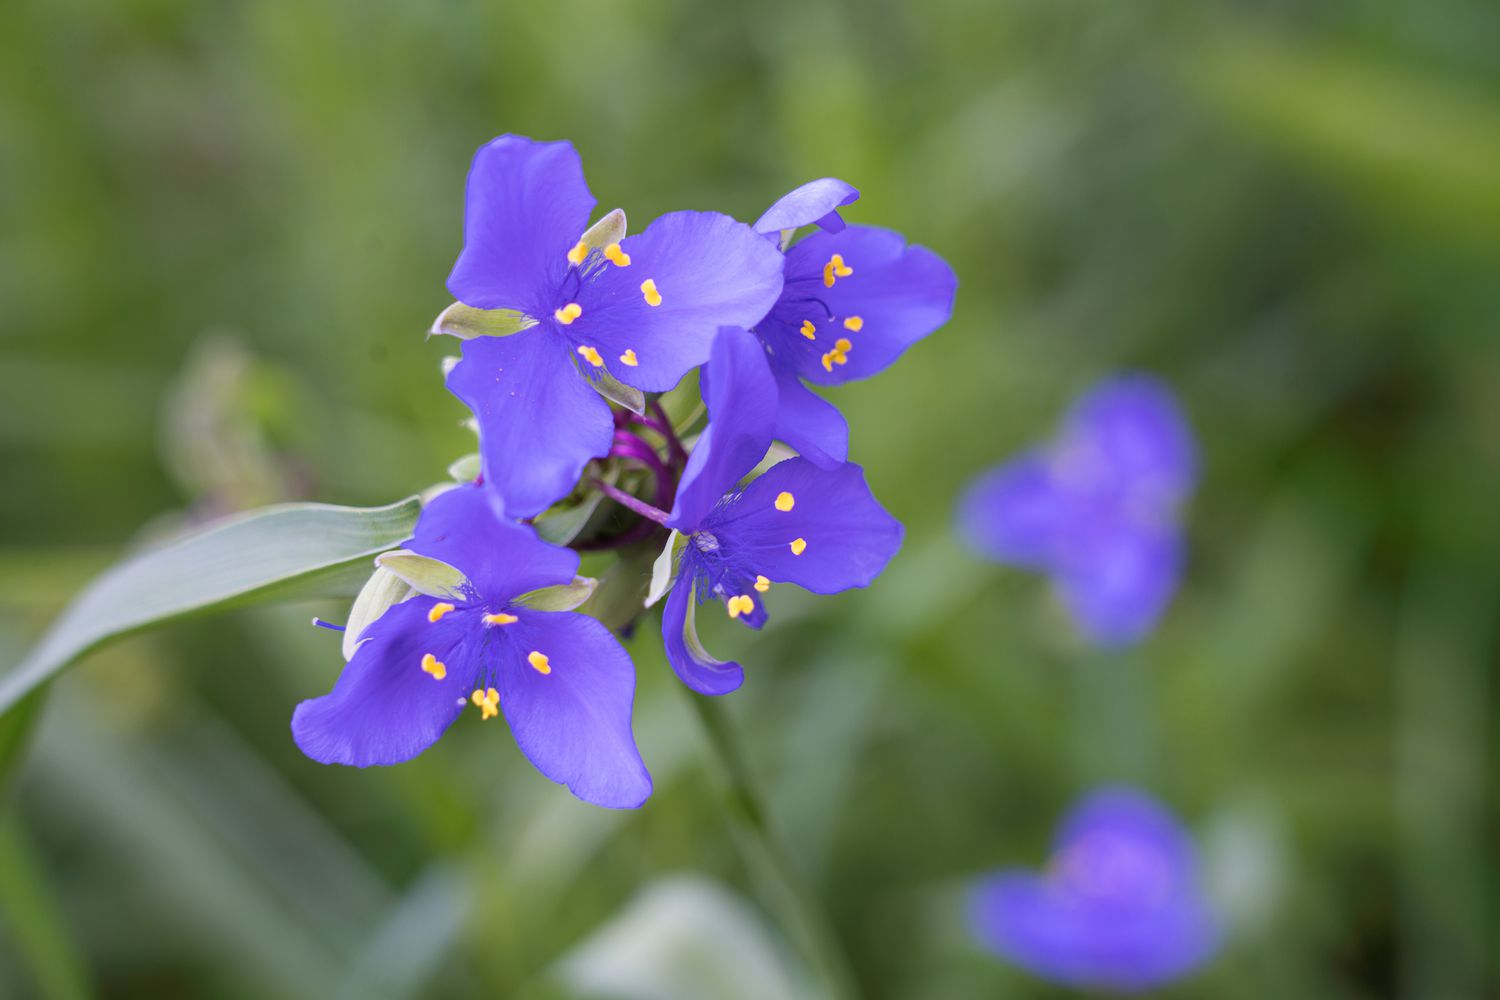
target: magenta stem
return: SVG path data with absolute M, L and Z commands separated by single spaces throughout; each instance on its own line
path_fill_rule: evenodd
M 637 514 L 659 524 L 664 524 L 670 515 L 665 511 L 648 503 L 600 479 L 593 479 L 593 485 L 606 496 Z

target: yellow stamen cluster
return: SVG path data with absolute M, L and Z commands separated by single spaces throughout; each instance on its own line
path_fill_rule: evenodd
M 540 674 L 547 675 L 552 672 L 549 657 L 545 654 L 538 651 L 531 651 L 527 657 L 529 665 Z
M 445 679 L 446 675 L 446 668 L 445 664 L 437 660 L 433 654 L 428 653 L 423 656 L 421 663 L 421 669 L 425 672 L 429 674 L 435 679 L 440 681 Z
M 840 365 L 848 364 L 848 353 L 854 345 L 848 338 L 838 338 L 832 350 L 824 353 L 821 358 L 822 365 L 826 371 L 831 372 L 835 364 Z
M 519 620 L 517 616 L 501 612 L 497 613 L 487 614 L 483 616 L 483 621 L 486 625 L 493 626 L 500 626 L 514 623 Z
M 581 265 L 587 256 L 589 249 L 588 244 L 581 239 L 567 254 L 567 258 L 570 264 L 575 267 Z
M 763 575 L 758 575 L 754 584 L 754 589 L 758 592 L 765 593 L 770 589 L 771 581 Z
M 486 690 L 476 689 L 471 696 L 472 703 L 481 710 L 481 722 L 499 715 L 498 707 L 499 695 L 495 688 L 491 687 Z
M 852 267 L 845 264 L 843 257 L 835 252 L 824 267 L 823 272 L 824 283 L 826 287 L 833 287 L 837 278 L 850 276 L 853 272 Z
M 611 262 L 619 267 L 626 267 L 630 265 L 631 261 L 631 257 L 623 251 L 618 243 L 611 243 L 603 251 L 605 257 Z
M 807 549 L 807 543 L 804 538 L 798 537 L 791 542 L 789 546 L 791 551 L 794 556 L 800 556 Z
M 788 512 L 793 509 L 795 502 L 795 497 L 791 492 L 783 491 L 776 496 L 774 503 L 775 509 L 781 512 Z
M 807 340 L 815 340 L 816 327 L 811 320 L 804 320 L 800 328 L 800 332 Z
M 727 604 L 728 615 L 733 619 L 753 613 L 755 606 L 753 599 L 747 595 L 738 595 L 729 597 Z
M 455 610 L 455 605 L 447 602 L 440 602 L 433 605 L 430 609 L 427 616 L 430 623 L 437 623 L 445 615 Z
M 577 348 L 577 353 L 583 357 L 588 363 L 595 367 L 602 367 L 604 362 L 598 350 L 591 346 L 585 345 Z
M 648 278 L 641 284 L 640 289 L 648 305 L 654 307 L 660 306 L 663 300 L 654 280 L 655 279 Z
M 848 330 L 852 332 L 859 332 L 863 326 L 863 321 L 861 316 L 850 316 L 843 321 L 843 326 Z
M 582 315 L 582 308 L 576 303 L 570 303 L 565 306 L 555 310 L 554 315 L 555 319 L 560 323 L 564 325 L 569 325 Z
M 627 366 L 634 367 L 638 366 L 639 360 L 636 352 L 632 349 L 628 349 L 618 357 L 621 363 Z

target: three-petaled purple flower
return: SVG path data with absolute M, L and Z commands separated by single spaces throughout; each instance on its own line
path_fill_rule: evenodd
M 1191 432 L 1169 388 L 1149 375 L 1131 374 L 1109 378 L 1089 391 L 1069 412 L 1059 435 L 1050 445 L 1027 452 L 981 477 L 962 499 L 959 518 L 961 530 L 979 551 L 999 561 L 1050 573 L 1069 612 L 1088 638 L 1102 646 L 1126 646 L 1147 636 L 1175 593 L 1185 553 L 1178 512 L 1197 481 L 1197 456 Z
M 749 227 L 717 212 L 674 212 L 657 219 L 643 233 L 595 248 L 582 240 L 595 201 L 584 180 L 580 159 L 570 142 L 541 143 L 508 134 L 490 142 L 477 152 L 467 185 L 464 246 L 447 284 L 454 296 L 469 307 L 515 310 L 535 324 L 507 337 L 482 336 L 464 343 L 462 360 L 448 376 L 448 386 L 476 415 L 485 480 L 505 515 L 532 517 L 572 490 L 585 463 L 610 451 L 612 424 L 608 403 L 579 375 L 608 375 L 645 392 L 666 391 L 706 358 L 719 325 L 752 325 L 770 309 L 782 287 L 782 256 Z
M 970 901 L 970 924 L 977 937 L 990 951 L 1044 978 L 1077 987 L 1131 992 L 1151 989 L 1187 975 L 1208 960 L 1218 948 L 1221 932 L 1201 890 L 1192 841 L 1171 814 L 1147 795 L 1126 787 L 1095 791 L 1080 802 L 1061 825 L 1046 872 L 1003 871 L 982 879 L 974 888 Z
M 785 256 L 785 284 L 773 308 L 752 328 L 769 350 L 779 399 L 773 434 L 817 465 L 830 469 L 848 459 L 848 426 L 840 412 L 803 384 L 834 385 L 871 376 L 892 364 L 907 348 L 944 324 L 951 316 L 957 281 L 947 262 L 922 246 L 908 246 L 899 234 L 881 228 L 846 226 L 837 209 L 859 198 L 856 190 L 842 181 L 827 178 L 806 184 L 778 200 L 754 226 L 767 237 L 814 223 L 822 229 L 791 246 Z
M 360 766 L 396 764 L 422 753 L 472 704 L 483 720 L 503 714 L 521 751 L 537 769 L 587 802 L 614 808 L 634 808 L 650 795 L 652 784 L 630 732 L 635 672 L 626 651 L 603 624 L 585 614 L 535 610 L 516 600 L 536 590 L 572 582 L 580 560 L 577 553 L 539 541 L 532 528 L 497 519 L 481 486 L 460 486 L 438 496 L 421 514 L 409 550 L 457 569 L 465 579 L 458 592 L 443 596 L 415 596 L 391 607 L 362 633 L 358 647 L 329 694 L 300 704 L 291 723 L 297 745 L 315 761 Z
M 663 612 L 663 636 L 668 658 L 684 684 L 703 694 L 724 694 L 741 686 L 744 671 L 737 663 L 717 660 L 703 649 L 688 618 L 695 604 L 713 597 L 723 602 L 730 616 L 758 630 L 767 619 L 763 598 L 773 583 L 790 582 L 816 593 L 829 594 L 870 584 L 900 547 L 903 527 L 872 497 L 859 466 L 848 464 L 825 470 L 802 457 L 781 461 L 739 491 L 738 484 L 762 459 L 771 443 L 777 407 L 776 387 L 761 342 L 742 329 L 726 328 L 718 336 L 701 382 L 710 422 L 692 451 L 666 525 L 685 535 L 676 579 Z

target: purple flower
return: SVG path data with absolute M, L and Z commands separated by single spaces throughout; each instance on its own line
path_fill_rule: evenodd
M 1090 640 L 1105 646 L 1128 645 L 1147 636 L 1175 592 L 1184 556 L 1178 510 L 1195 485 L 1197 460 L 1191 432 L 1169 389 L 1152 377 L 1136 374 L 1113 377 L 1092 388 L 1070 411 L 1057 438 L 1047 446 L 1027 452 L 979 478 L 960 503 L 960 529 L 981 553 L 1002 562 L 1050 573 L 1070 614 Z
M 516 600 L 529 592 L 572 581 L 579 562 L 577 553 L 539 541 L 531 528 L 497 519 L 481 486 L 462 486 L 438 496 L 420 515 L 410 550 L 448 564 L 467 578 L 459 592 L 445 597 L 417 596 L 393 606 L 362 633 L 358 648 L 328 695 L 301 703 L 291 722 L 296 743 L 313 760 L 363 767 L 403 762 L 427 749 L 472 705 L 481 721 L 503 714 L 522 752 L 538 770 L 589 803 L 616 808 L 636 808 L 653 788 L 630 731 L 635 675 L 627 652 L 601 623 L 581 613 L 535 610 Z
M 781 461 L 740 491 L 737 483 L 757 465 L 770 446 L 777 405 L 776 387 L 761 342 L 742 329 L 721 330 L 701 378 L 710 421 L 691 454 L 666 525 L 686 535 L 676 579 L 663 612 L 663 635 L 669 661 L 685 684 L 702 694 L 724 694 L 739 687 L 744 677 L 740 665 L 715 659 L 700 646 L 690 617 L 696 604 L 712 597 L 722 601 L 731 617 L 758 630 L 767 619 L 763 596 L 774 583 L 788 582 L 822 595 L 869 585 L 900 547 L 903 528 L 872 496 L 859 466 L 848 464 L 826 470 L 801 457 Z
M 823 229 L 793 245 L 785 255 L 785 286 L 771 311 L 753 327 L 770 352 L 780 401 L 773 429 L 775 436 L 821 467 L 832 468 L 848 459 L 848 427 L 838 410 L 802 384 L 835 385 L 873 375 L 890 365 L 911 345 L 943 325 L 951 315 L 957 281 L 952 269 L 939 256 L 921 246 L 908 246 L 898 233 L 870 227 L 846 227 L 836 209 L 858 198 L 857 190 L 832 178 L 810 182 L 779 200 L 756 224 L 756 230 L 768 235 L 815 222 Z
M 782 287 L 781 256 L 749 227 L 718 213 L 676 212 L 659 218 L 642 233 L 596 249 L 581 240 L 595 201 L 584 180 L 580 159 L 568 142 L 541 143 L 508 134 L 490 142 L 477 152 L 468 180 L 464 246 L 447 284 L 456 299 L 473 308 L 515 310 L 535 324 L 507 337 L 479 337 L 464 343 L 462 360 L 448 376 L 448 388 L 474 411 L 479 425 L 484 478 L 504 513 L 512 517 L 532 517 L 571 490 L 587 460 L 608 453 L 613 432 L 609 406 L 578 372 L 595 379 L 607 374 L 642 391 L 666 391 L 707 358 L 714 333 L 721 324 L 750 325 L 765 315 Z
M 1219 928 L 1200 890 L 1192 841 L 1170 813 L 1147 795 L 1124 787 L 1095 791 L 1080 802 L 1062 823 L 1046 873 L 1003 871 L 984 878 L 974 888 L 970 902 L 970 923 L 978 939 L 994 953 L 1044 978 L 1077 987 L 1140 992 L 1182 977 L 1206 962 L 1219 947 Z

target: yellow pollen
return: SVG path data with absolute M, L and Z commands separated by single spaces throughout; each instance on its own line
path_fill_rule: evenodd
M 603 252 L 605 257 L 615 265 L 621 267 L 626 267 L 630 265 L 631 261 L 630 256 L 623 251 L 618 243 L 612 243 L 607 246 Z
M 834 253 L 825 267 L 823 273 L 825 287 L 833 287 L 837 277 L 847 277 L 853 274 L 852 267 L 847 266 L 840 254 Z
M 654 307 L 662 305 L 662 297 L 656 286 L 654 279 L 648 278 L 641 284 L 640 288 L 648 305 Z
M 583 357 L 590 364 L 595 367 L 601 367 L 603 364 L 603 360 L 598 350 L 591 346 L 584 345 L 577 348 L 577 353 Z
M 804 320 L 800 328 L 800 332 L 806 339 L 815 340 L 815 336 L 816 326 L 809 320 Z
M 743 614 L 747 615 L 753 612 L 755 607 L 753 599 L 747 595 L 731 596 L 727 602 L 728 615 L 735 620 Z
M 528 656 L 528 662 L 532 668 L 542 675 L 546 675 L 550 674 L 552 670 L 548 656 L 538 651 L 531 651 Z
M 846 338 L 839 338 L 832 349 L 822 355 L 821 361 L 825 371 L 831 372 L 834 364 L 843 365 L 848 361 L 847 352 L 852 350 L 853 345 L 851 341 Z
M 567 254 L 567 258 L 571 265 L 578 266 L 583 262 L 587 255 L 589 248 L 586 242 L 580 240 Z
M 804 538 L 798 537 L 791 542 L 789 547 L 794 556 L 800 556 L 806 550 L 807 544 Z
M 758 575 L 754 584 L 754 589 L 758 592 L 764 593 L 770 589 L 771 583 L 768 578 L 762 575 Z
M 435 679 L 440 681 L 446 678 L 446 669 L 445 664 L 437 660 L 433 654 L 429 653 L 423 655 L 421 663 L 421 667 L 423 671 L 429 674 Z
M 631 367 L 638 367 L 639 361 L 636 352 L 632 349 L 628 349 L 621 354 L 619 360 L 624 364 Z
M 476 689 L 471 696 L 472 703 L 481 710 L 481 721 L 494 717 L 498 714 L 498 705 L 499 695 L 495 688 L 491 687 L 486 690 Z
M 505 613 L 484 614 L 483 620 L 486 625 L 494 626 L 511 624 L 519 620 L 517 616 Z
M 569 303 L 569 304 L 554 311 L 554 316 L 557 321 L 564 325 L 569 325 L 582 315 L 582 308 L 576 303 Z
M 843 322 L 843 326 L 851 332 L 858 332 L 862 329 L 863 321 L 861 317 L 857 316 L 852 316 L 847 318 Z
M 455 610 L 455 605 L 445 602 L 441 602 L 433 605 L 429 611 L 427 616 L 430 623 L 437 623 L 444 615 Z
M 793 494 L 787 491 L 781 491 L 775 499 L 774 505 L 777 510 L 783 512 L 792 511 L 795 501 Z

